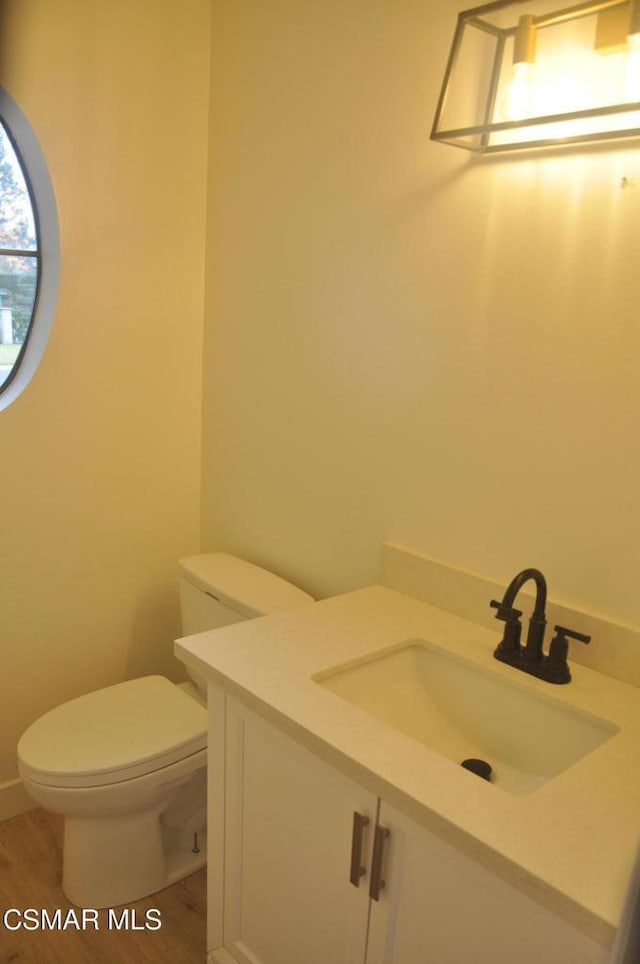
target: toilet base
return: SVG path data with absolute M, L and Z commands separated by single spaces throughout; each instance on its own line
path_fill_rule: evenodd
M 98 819 L 69 817 L 65 820 L 62 889 L 71 903 L 79 907 L 97 909 L 127 904 L 160 891 L 206 865 L 206 833 L 198 834 L 198 853 L 192 853 L 192 846 L 176 846 L 167 851 L 160 819 L 146 814 L 134 814 L 111 819 L 104 818 Z
M 162 769 L 120 783 L 86 788 L 45 786 L 23 777 L 25 788 L 33 799 L 43 807 L 64 816 L 62 889 L 71 903 L 82 908 L 99 909 L 126 904 L 154 894 L 206 865 L 206 748 L 197 753 Z

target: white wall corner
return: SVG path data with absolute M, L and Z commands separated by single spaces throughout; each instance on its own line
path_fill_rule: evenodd
M 30 810 L 35 809 L 36 805 L 27 794 L 20 779 L 17 778 L 0 784 L 0 821 L 7 820 Z

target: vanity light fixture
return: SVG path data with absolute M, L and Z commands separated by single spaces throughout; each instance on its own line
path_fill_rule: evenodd
M 431 133 L 432 139 L 484 154 L 640 136 L 640 0 L 590 0 L 558 9 L 558 0 L 500 0 L 460 13 Z

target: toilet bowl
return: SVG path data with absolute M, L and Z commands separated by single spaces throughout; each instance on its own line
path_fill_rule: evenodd
M 121 683 L 71 701 L 44 715 L 26 731 L 19 744 L 20 771 L 25 789 L 44 808 L 65 816 L 62 888 L 72 904 L 97 908 L 127 903 L 158 890 L 204 865 L 206 848 L 202 833 L 206 825 L 205 796 L 207 713 L 203 707 L 164 677 L 152 676 Z M 183 799 L 191 799 L 199 789 L 200 795 L 179 836 L 163 823 L 162 814 Z M 194 834 L 199 835 L 197 853 L 192 853 Z
M 204 866 L 206 859 L 206 794 L 207 710 L 201 682 L 176 684 L 161 676 L 148 676 L 120 683 L 71 700 L 40 717 L 25 731 L 18 744 L 18 767 L 25 788 L 36 804 L 65 816 L 62 885 L 64 893 L 74 905 L 95 909 L 129 903 L 156 892 Z M 180 562 L 183 623 L 193 632 L 312 602 L 312 597 L 262 569 L 221 553 L 189 558 Z

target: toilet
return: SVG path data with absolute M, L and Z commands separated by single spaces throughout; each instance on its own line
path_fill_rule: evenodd
M 78 906 L 98 909 L 129 903 L 156 892 L 201 868 L 206 863 L 206 783 L 207 735 L 206 682 L 195 674 L 190 682 L 175 684 L 162 676 L 146 676 L 107 687 L 72 700 L 44 714 L 27 729 L 18 743 L 18 768 L 26 791 L 38 805 L 64 816 L 64 838 L 62 888 L 69 901 Z M 314 601 L 307 593 L 265 570 L 222 552 L 187 557 L 179 562 L 179 586 L 183 636 L 264 615 L 289 610 Z

